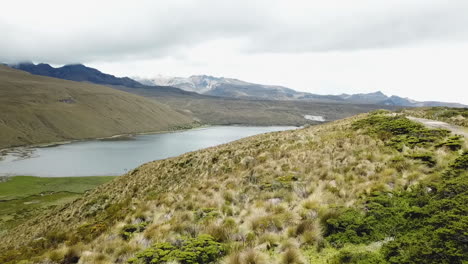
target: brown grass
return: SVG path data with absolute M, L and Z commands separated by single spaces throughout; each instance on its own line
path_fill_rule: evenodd
M 220 146 L 185 154 L 179 157 L 148 163 L 87 194 L 81 199 L 33 220 L 2 236 L 2 251 L 8 253 L 6 244 L 20 249 L 26 254 L 39 255 L 63 244 L 70 244 L 71 237 L 75 235 L 74 243 L 87 239 L 83 250 L 92 258 L 103 255 L 108 263 L 126 259 L 155 242 L 176 242 L 181 238 L 206 233 L 227 245 L 229 252 L 224 263 L 303 263 L 303 250 L 319 250 L 324 247 L 322 224 L 336 213 L 335 206 L 352 206 L 363 196 L 376 190 L 406 188 L 422 179 L 440 173 L 446 165 L 445 161 L 434 167 L 428 167 L 413 160 L 405 160 L 404 164 L 395 161 L 399 156 L 406 155 L 386 146 L 380 141 L 359 131 L 350 129 L 350 124 L 360 116 L 327 124 L 293 131 L 276 132 L 248 138 Z M 32 253 L 25 247 L 53 230 L 67 231 L 63 242 L 51 244 L 38 253 Z M 145 231 L 131 237 L 127 242 L 116 236 L 123 225 L 131 223 L 142 216 L 148 224 Z M 440 156 L 448 159 L 455 154 L 441 148 Z M 80 228 L 95 234 L 91 237 L 80 237 Z M 109 250 L 113 242 L 119 250 Z

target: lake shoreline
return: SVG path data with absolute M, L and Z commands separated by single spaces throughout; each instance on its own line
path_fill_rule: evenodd
M 2 159 L 2 157 L 12 152 L 25 149 L 41 148 L 45 148 L 86 141 L 92 141 L 96 140 L 103 141 L 116 141 L 130 139 L 134 138 L 135 136 L 142 135 L 165 134 L 181 132 L 192 130 L 203 129 L 207 128 L 220 126 L 241 127 L 276 127 L 276 125 L 262 126 L 253 125 L 247 124 L 225 124 L 221 125 L 204 125 L 196 126 L 189 128 L 170 130 L 159 131 L 139 132 L 132 133 L 116 134 L 111 136 L 77 139 L 61 141 L 56 141 L 45 143 L 39 143 L 24 145 L 9 147 L 0 149 L 0 162 Z M 294 127 L 300 128 L 304 126 L 291 126 Z
M 78 142 L 91 141 L 112 141 L 125 140 L 124 138 L 130 139 L 136 137 L 134 136 L 142 135 L 165 134 L 181 132 L 185 131 L 206 128 L 211 126 L 209 125 L 199 125 L 201 126 L 196 126 L 189 128 L 178 129 L 172 130 L 156 131 L 140 132 L 120 134 L 116 134 L 111 136 L 101 137 L 88 138 L 68 140 L 64 141 L 57 141 L 45 143 L 38 143 L 11 147 L 0 149 L 0 162 L 4 156 L 15 152 L 25 151 L 29 149 L 40 148 L 45 148 L 52 147 L 74 143 Z
M 194 128 L 182 130 L 150 133 L 151 132 L 119 135 L 102 138 L 96 138 L 89 140 L 78 140 L 45 144 L 36 144 L 25 147 L 10 148 L 2 150 L 3 159 L 0 163 L 0 175 L 5 176 L 28 175 L 40 177 L 78 177 L 92 175 L 96 176 L 111 175 L 116 176 L 124 174 L 134 168 L 147 162 L 178 156 L 185 153 L 230 142 L 254 135 L 298 128 L 289 126 L 236 126 L 201 126 Z
M 40 143 L 25 145 L 11 147 L 0 149 L 0 161 L 2 161 L 3 157 L 13 152 L 37 148 L 45 148 L 86 141 L 92 141 L 96 140 L 103 141 L 109 141 L 130 140 L 136 136 L 141 135 L 165 134 L 181 132 L 192 130 L 202 129 L 212 127 L 222 126 L 243 127 L 276 127 L 276 125 L 264 126 L 259 126 L 247 124 L 229 124 L 227 125 L 204 125 L 196 126 L 189 128 L 179 129 L 173 130 L 157 131 L 141 132 L 120 134 L 116 134 L 111 136 L 103 137 L 87 138 L 70 140 L 62 141 L 57 141 L 45 143 Z M 293 126 L 299 128 L 304 126 Z

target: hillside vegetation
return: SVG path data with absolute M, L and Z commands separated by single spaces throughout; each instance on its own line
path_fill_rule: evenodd
M 172 110 L 167 106 L 145 98 L 103 86 L 57 79 L 34 75 L 4 66 L 0 66 L 0 148 L 30 144 L 113 136 L 111 135 L 141 132 L 166 131 L 177 128 L 191 126 L 193 121 L 190 117 Z
M 232 264 L 293 263 L 466 263 L 467 249 L 468 155 L 464 138 L 452 144 L 450 131 L 429 129 L 404 117 L 380 111 L 298 130 L 264 134 L 173 158 L 148 163 L 97 188 L 71 203 L 40 215 L 0 236 L 0 263 L 74 263 L 221 263 Z

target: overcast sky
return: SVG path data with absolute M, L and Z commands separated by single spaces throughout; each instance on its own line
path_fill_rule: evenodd
M 87 1 L 14 0 L 2 1 L 0 11 L 0 61 L 8 63 L 23 61 L 43 62 L 58 65 L 80 62 L 118 76 L 150 77 L 160 75 L 184 77 L 197 74 L 231 77 L 258 83 L 283 85 L 297 90 L 323 94 L 371 92 L 380 90 L 389 95 L 394 94 L 419 100 L 435 100 L 468 103 L 468 0 L 322 0 L 296 1 L 210 0 L 188 1 L 169 0 L 147 1 Z

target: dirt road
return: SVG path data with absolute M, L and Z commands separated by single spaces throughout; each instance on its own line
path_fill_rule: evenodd
M 419 118 L 408 116 L 407 118 L 414 121 L 421 123 L 431 128 L 441 128 L 446 129 L 451 131 L 455 134 L 462 135 L 467 138 L 468 138 L 468 129 L 463 127 L 458 126 L 449 124 L 444 122 L 427 119 Z

